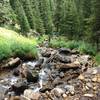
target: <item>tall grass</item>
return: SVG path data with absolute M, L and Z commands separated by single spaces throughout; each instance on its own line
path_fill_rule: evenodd
M 100 64 L 100 52 L 96 54 L 95 59 L 96 62 L 99 66 Z
M 50 47 L 56 48 L 63 47 L 71 49 L 75 49 L 79 51 L 79 52 L 85 54 L 83 53 L 87 54 L 94 55 L 96 54 L 96 48 L 89 43 L 83 41 L 79 41 L 71 40 L 73 41 L 60 40 L 61 41 L 54 39 L 52 39 L 50 43 Z
M 27 56 L 32 56 L 34 59 L 37 55 L 37 51 L 36 46 L 37 44 L 35 39 L 29 39 L 25 37 L 24 37 L 21 35 L 20 35 L 13 31 L 2 28 L 0 28 L 0 60 L 13 56 L 16 56 L 23 57 L 23 58 Z

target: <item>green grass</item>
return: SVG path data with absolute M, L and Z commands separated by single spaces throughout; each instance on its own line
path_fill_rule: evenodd
M 5 29 L 6 28 L 0 28 L 0 60 L 6 59 L 7 58 L 13 56 L 15 57 L 16 56 L 25 58 L 24 57 L 32 56 L 32 58 L 36 58 L 37 56 L 37 51 L 36 46 L 37 44 L 35 39 L 29 39 L 25 37 L 24 37 L 21 35 L 20 35 L 17 33 L 13 31 Z
M 95 59 L 96 62 L 99 66 L 100 64 L 100 52 L 96 54 Z
M 86 42 L 82 41 L 76 41 L 74 40 L 70 41 L 62 39 L 63 40 L 52 39 L 50 45 L 50 47 L 57 48 L 63 47 L 71 49 L 75 49 L 79 51 L 80 53 L 85 54 L 95 55 L 96 53 L 96 48 L 94 47 L 90 44 Z

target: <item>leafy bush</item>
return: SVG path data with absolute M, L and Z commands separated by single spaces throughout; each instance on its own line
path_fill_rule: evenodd
M 31 40 L 33 39 L 29 39 L 20 35 L 19 36 L 16 32 L 4 29 L 5 28 L 0 28 L 0 60 L 13 56 L 17 56 L 25 58 L 24 57 L 30 56 L 34 58 L 38 57 L 37 56 L 36 42 L 35 39 Z

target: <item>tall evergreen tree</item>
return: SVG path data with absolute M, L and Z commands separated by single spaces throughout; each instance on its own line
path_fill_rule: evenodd
M 38 0 L 39 4 L 39 6 L 41 17 L 43 21 L 46 33 L 47 34 L 51 34 L 52 33 L 54 29 L 53 30 L 54 26 L 53 24 L 52 15 L 50 9 L 49 0 Z
M 97 48 L 99 51 L 100 47 L 100 0 L 96 0 L 95 5 L 95 11 L 94 9 L 95 13 L 94 11 L 95 15 L 95 19 L 94 22 L 93 33 L 94 33 L 92 37 L 94 42 L 97 44 Z
M 38 0 L 30 0 L 30 1 L 32 5 L 32 12 L 35 17 L 35 19 L 36 31 L 40 33 L 45 33 L 44 25 L 42 20 L 41 17 L 40 11 L 39 8 L 39 4 Z
M 29 32 L 30 28 L 30 26 L 28 22 L 28 20 L 24 11 L 23 7 L 20 2 L 19 0 L 10 0 L 10 3 L 13 9 L 17 15 L 17 17 L 19 21 L 21 27 L 21 31 L 25 33 L 28 32 Z
M 33 15 L 31 5 L 30 0 L 19 0 L 23 7 L 26 14 L 28 20 L 31 28 L 34 29 L 36 29 L 35 20 L 35 16 Z
M 77 35 L 78 36 L 79 25 L 78 21 L 79 23 L 78 19 L 79 21 L 78 16 L 76 5 L 74 0 L 65 0 L 67 1 L 63 0 L 62 1 L 62 18 L 61 16 L 62 19 L 60 24 L 62 25 L 60 25 L 61 29 L 61 33 L 63 34 L 67 34 L 66 35 L 70 37 L 68 38 L 72 38 L 72 37 Z

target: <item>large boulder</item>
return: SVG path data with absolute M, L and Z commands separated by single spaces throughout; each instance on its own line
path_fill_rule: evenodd
M 8 91 L 9 92 L 14 91 L 15 94 L 18 95 L 22 94 L 24 91 L 24 90 L 28 88 L 28 85 L 26 81 L 24 80 L 19 80 L 18 82 L 12 85 L 11 86 Z

